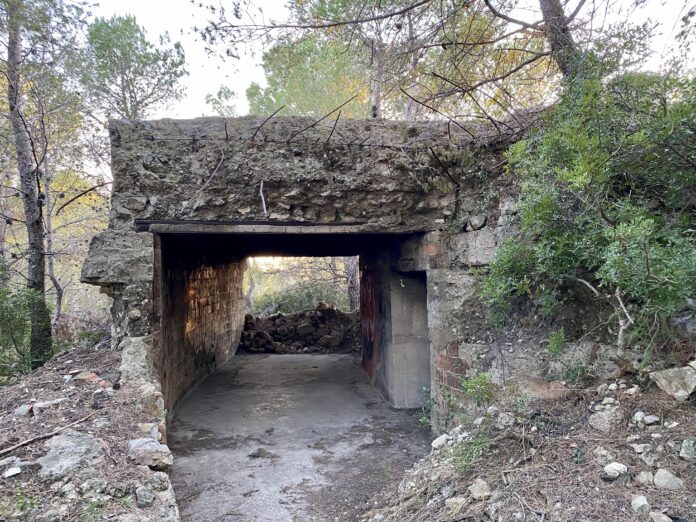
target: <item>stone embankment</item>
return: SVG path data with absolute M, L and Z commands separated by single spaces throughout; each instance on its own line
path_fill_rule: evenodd
M 245 318 L 245 324 L 239 349 L 244 352 L 253 353 L 311 353 L 315 352 L 332 353 L 360 352 L 360 318 L 357 312 L 347 313 L 320 303 L 317 308 L 286 315 L 279 313 L 266 317 L 255 317 L 249 314 Z

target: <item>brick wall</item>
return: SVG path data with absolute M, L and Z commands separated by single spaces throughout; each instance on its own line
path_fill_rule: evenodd
M 170 409 L 184 392 L 211 372 L 235 353 L 239 343 L 244 323 L 244 306 L 242 288 L 244 261 L 217 259 L 212 255 L 181 252 L 165 246 L 162 254 L 161 319 L 159 369 L 165 402 Z
M 453 392 L 461 392 L 462 388 L 461 381 L 466 376 L 466 372 L 469 368 L 468 363 L 459 357 L 458 343 L 452 342 L 442 351 L 437 353 L 435 369 L 435 381 L 438 386 L 443 386 Z

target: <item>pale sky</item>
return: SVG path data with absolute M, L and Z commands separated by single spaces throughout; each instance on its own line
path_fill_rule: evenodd
M 194 6 L 190 0 L 101 0 L 93 12 L 97 16 L 109 17 L 113 15 L 133 14 L 140 25 L 144 27 L 151 41 L 157 41 L 157 36 L 168 31 L 172 41 L 179 41 L 184 48 L 189 75 L 183 80 L 187 88 L 185 98 L 170 108 L 159 111 L 153 117 L 191 118 L 203 115 L 211 115 L 212 111 L 205 102 L 205 96 L 216 92 L 221 85 L 226 85 L 238 94 L 237 103 L 238 112 L 242 115 L 248 111 L 244 92 L 253 80 L 262 84 L 265 77 L 260 66 L 262 50 L 258 44 L 253 50 L 254 57 L 249 51 L 238 60 L 230 58 L 223 62 L 220 58 L 208 55 L 199 37 L 192 31 L 193 25 L 204 26 L 210 14 Z M 269 18 L 284 19 L 287 15 L 285 0 L 262 0 L 263 8 Z
M 156 41 L 157 36 L 168 31 L 173 41 L 180 41 L 185 51 L 189 75 L 183 80 L 188 90 L 185 98 L 172 107 L 160 111 L 152 117 L 190 118 L 208 114 L 212 112 L 205 102 L 205 95 L 216 92 L 221 85 L 226 85 L 238 94 L 236 103 L 238 113 L 243 116 L 248 109 L 244 93 L 252 80 L 264 84 L 264 75 L 260 66 L 262 50 L 259 45 L 243 54 L 240 60 L 229 58 L 224 62 L 219 58 L 208 55 L 198 37 L 192 30 L 193 25 L 203 26 L 209 14 L 193 5 L 190 0 L 101 0 L 100 5 L 93 10 L 95 15 L 108 17 L 114 15 L 132 14 L 146 30 L 151 40 Z M 651 68 L 659 68 L 661 54 L 666 50 L 678 26 L 684 0 L 646 0 L 646 4 L 642 10 L 632 16 L 632 21 L 652 20 L 662 24 L 661 36 L 655 40 L 653 47 L 656 54 L 651 61 Z M 285 0 L 259 0 L 256 5 L 262 5 L 267 20 L 283 20 L 287 15 Z M 631 0 L 616 0 L 617 6 L 633 4 Z M 529 14 L 521 6 L 517 16 L 527 18 Z M 625 18 L 625 13 L 619 14 L 615 12 L 612 18 Z M 517 5 L 529 4 L 530 0 L 520 0 Z M 571 0 L 570 4 L 574 6 L 576 2 Z

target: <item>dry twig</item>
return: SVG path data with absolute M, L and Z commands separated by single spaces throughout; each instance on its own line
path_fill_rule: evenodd
M 40 435 L 23 441 L 1 451 L 0 452 L 0 457 L 4 456 L 33 443 L 50 438 L 67 429 L 75 426 L 96 415 L 99 412 L 95 411 L 86 416 L 79 419 L 65 426 L 61 427 L 46 434 Z

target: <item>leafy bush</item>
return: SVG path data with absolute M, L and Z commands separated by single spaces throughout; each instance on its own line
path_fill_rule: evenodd
M 547 351 L 549 355 L 553 358 L 558 358 L 564 350 L 566 341 L 565 331 L 562 327 L 550 333 L 548 340 L 548 344 Z
M 266 315 L 279 312 L 288 314 L 314 308 L 321 302 L 332 305 L 341 310 L 348 310 L 347 296 L 344 288 L 325 281 L 302 280 L 290 286 L 268 290 L 255 298 L 252 304 L 252 313 Z
M 482 285 L 482 296 L 501 316 L 508 313 L 513 299 L 526 298 L 538 301 L 548 313 L 554 314 L 553 302 L 573 287 L 586 288 L 613 305 L 618 345 L 623 346 L 637 338 L 666 341 L 669 337 L 669 320 L 696 292 L 696 151 L 696 80 L 644 73 L 631 73 L 608 79 L 598 72 L 568 81 L 557 106 L 548 113 L 539 128 L 509 150 L 510 171 L 520 179 L 521 193 L 519 200 L 520 234 L 504 244 Z
M 32 293 L 28 290 L 12 290 L 6 285 L 0 285 L 0 384 L 5 384 L 14 376 L 31 370 L 31 356 L 29 348 L 29 343 L 31 328 L 29 317 L 29 309 Z
M 490 403 L 493 398 L 493 390 L 490 376 L 486 373 L 481 373 L 473 377 L 462 379 L 461 383 L 462 387 L 463 395 L 466 399 L 473 401 L 479 405 L 484 405 Z

